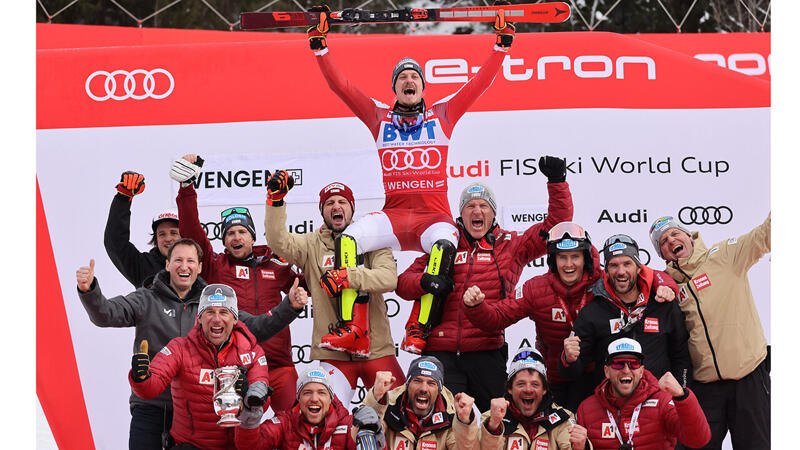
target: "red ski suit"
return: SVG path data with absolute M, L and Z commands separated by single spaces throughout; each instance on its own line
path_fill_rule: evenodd
M 263 351 L 253 336 L 242 322 L 236 321 L 230 340 L 219 352 L 204 336 L 199 321 L 187 336 L 174 338 L 157 354 L 150 364 L 151 377 L 141 382 L 134 382 L 129 372 L 129 382 L 135 394 L 144 399 L 154 398 L 171 384 L 173 404 L 173 420 L 170 432 L 176 443 L 188 443 L 204 449 L 234 449 L 234 433 L 232 428 L 223 428 L 216 425 L 219 418 L 215 412 L 213 404 L 213 370 L 219 367 L 234 365 L 247 367 L 247 377 L 249 384 L 259 381 L 268 382 L 268 368 Z
M 651 450 L 674 449 L 677 439 L 683 444 L 693 448 L 703 447 L 711 438 L 710 428 L 695 396 L 690 390 L 686 389 L 688 396 L 680 401 L 658 388 L 658 381 L 648 370 L 644 369 L 642 378 L 638 387 L 628 399 L 622 399 L 612 396 L 610 382 L 606 378 L 595 390 L 595 394 L 583 401 L 577 410 L 577 422 L 588 430 L 588 437 L 595 450 L 616 450 L 620 448 L 620 444 L 606 411 L 611 413 L 620 429 L 620 434 L 624 442 L 628 442 L 630 424 L 635 407 L 641 404 L 639 416 L 633 431 L 633 447 L 637 450 Z

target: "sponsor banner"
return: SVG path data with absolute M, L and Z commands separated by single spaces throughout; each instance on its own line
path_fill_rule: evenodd
M 377 160 L 377 150 L 367 147 L 367 149 L 354 151 L 280 154 L 265 153 L 255 154 L 229 154 L 207 153 L 201 155 L 204 160 L 203 171 L 194 183 L 197 194 L 198 206 L 210 206 L 263 204 L 266 199 L 266 187 L 270 172 L 277 170 L 286 170 L 295 178 L 295 184 L 286 200 L 292 203 L 304 202 L 319 203 L 319 180 L 339 179 L 336 169 L 358 163 L 358 167 L 366 173 L 380 173 L 380 167 Z M 380 199 L 384 197 L 380 177 L 368 176 L 350 177 L 348 183 L 356 199 Z M 172 195 L 177 195 L 179 183 L 172 183 Z
M 505 229 L 522 233 L 534 224 L 542 222 L 546 219 L 548 212 L 548 206 L 546 202 L 541 204 L 523 205 L 515 205 L 502 207 L 503 212 L 502 217 L 497 219 L 503 224 Z M 503 160 L 499 164 L 503 166 Z

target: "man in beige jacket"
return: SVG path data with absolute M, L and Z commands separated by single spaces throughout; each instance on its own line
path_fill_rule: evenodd
M 691 386 L 697 397 L 711 428 L 712 438 L 706 449 L 719 449 L 730 428 L 733 448 L 755 450 L 770 448 L 770 384 L 768 345 L 754 301 L 747 275 L 748 270 L 771 249 L 771 214 L 763 223 L 744 235 L 720 241 L 709 248 L 705 245 L 698 232 L 691 232 L 672 217 L 663 217 L 656 220 L 650 228 L 650 237 L 656 251 L 667 263 L 665 271 L 678 283 L 680 289 L 678 300 L 690 335 L 688 345 L 692 361 L 694 382 Z
M 388 450 L 466 450 L 479 448 L 479 412 L 474 405 L 474 399 L 465 393 L 459 393 L 454 396 L 443 384 L 444 370 L 442 363 L 434 356 L 423 356 L 413 360 L 409 366 L 406 384 L 392 389 L 390 387 L 397 381 L 391 372 L 383 371 L 377 373 L 374 386 L 368 392 L 363 405 L 374 408 L 382 419 Z
M 387 248 L 365 253 L 363 266 L 334 270 L 335 237 L 351 223 L 355 207 L 353 194 L 349 187 L 339 182 L 330 183 L 321 190 L 319 205 L 324 225 L 316 231 L 303 234 L 289 233 L 286 228 L 287 208 L 283 199 L 292 184 L 287 173 L 281 170 L 273 174 L 268 185 L 277 186 L 277 190 L 268 192 L 265 220 L 266 240 L 274 252 L 303 270 L 313 299 L 313 325 L 311 359 L 321 361 L 321 365 L 329 370 L 335 367 L 347 378 L 348 386 L 334 382 L 335 392 L 344 404 L 348 405 L 359 377 L 365 386 L 371 386 L 375 381 L 375 372 L 388 369 L 396 378 L 396 385 L 401 385 L 406 379 L 397 361 L 386 308 L 382 293 L 394 291 L 397 281 L 396 264 L 391 250 Z M 349 327 L 356 332 L 347 334 L 362 340 L 365 351 L 358 357 L 346 352 L 328 350 L 320 346 L 322 338 L 340 327 Z M 353 311 L 353 321 L 343 324 L 338 317 L 336 299 L 331 295 L 331 285 L 356 289 L 360 294 Z M 334 277 L 338 278 L 326 287 L 319 280 L 330 280 Z

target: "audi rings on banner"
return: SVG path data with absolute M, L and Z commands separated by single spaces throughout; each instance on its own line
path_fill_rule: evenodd
M 687 206 L 680 209 L 678 215 L 681 222 L 688 225 L 704 225 L 727 224 L 731 222 L 733 218 L 733 212 L 728 206 L 721 206 L 693 207 Z
M 132 99 L 139 100 L 149 98 L 162 99 L 168 96 L 173 92 L 175 85 L 174 79 L 171 73 L 161 67 L 149 71 L 141 69 L 131 71 L 117 70 L 110 72 L 100 70 L 94 72 L 86 79 L 85 90 L 89 97 L 96 101 L 105 101 L 109 99 L 120 100 Z M 99 95 L 92 90 L 91 83 L 95 77 L 104 77 L 103 91 Z M 124 95 L 116 95 L 118 75 L 125 77 L 119 79 L 123 82 Z M 156 83 L 155 74 L 164 74 L 168 82 L 168 86 L 162 82 Z M 136 94 L 137 85 L 137 79 L 141 79 L 143 94 Z M 144 75 L 140 78 L 135 76 Z
M 292 345 L 292 356 L 294 364 L 305 363 L 311 363 L 311 346 L 308 344 L 300 346 L 298 345 Z
M 222 222 L 211 222 L 207 223 L 200 223 L 207 237 L 210 241 L 217 240 L 222 240 Z
M 440 166 L 442 162 L 442 156 L 440 150 L 434 147 L 427 148 L 400 149 L 388 149 L 383 151 L 380 156 L 382 168 L 387 171 L 412 169 L 410 170 L 434 169 Z

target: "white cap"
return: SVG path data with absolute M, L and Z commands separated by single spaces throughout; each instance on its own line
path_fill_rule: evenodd
M 636 340 L 629 338 L 620 338 L 610 343 L 608 347 L 608 355 L 606 361 L 608 361 L 614 356 L 621 354 L 629 354 L 637 356 L 640 360 L 644 360 L 641 344 Z

